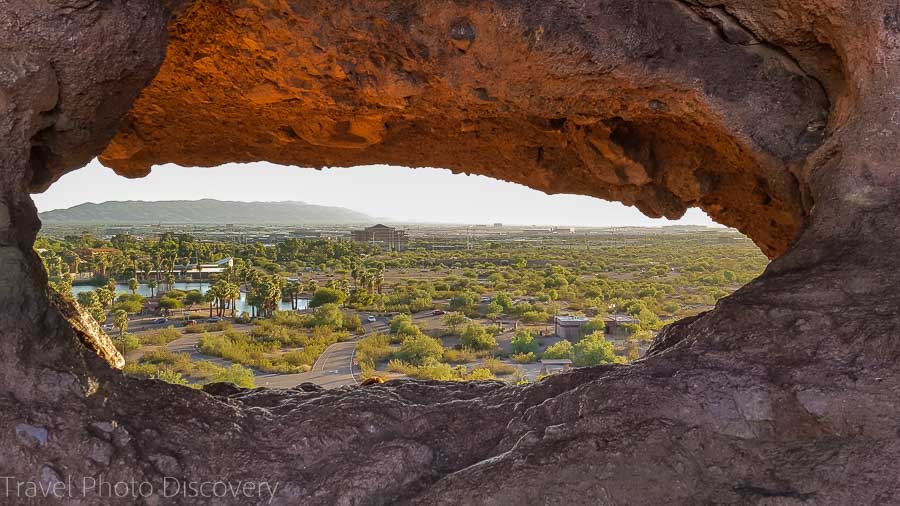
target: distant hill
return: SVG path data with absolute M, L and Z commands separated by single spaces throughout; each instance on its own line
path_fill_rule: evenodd
M 81 204 L 67 209 L 54 210 L 40 213 L 40 218 L 44 224 L 97 224 L 120 225 L 162 224 L 197 224 L 292 225 L 324 225 L 370 223 L 374 222 L 373 218 L 365 214 L 345 208 L 315 205 L 295 201 L 275 202 L 241 202 L 204 199 L 193 201 L 112 201 L 98 204 L 90 203 Z

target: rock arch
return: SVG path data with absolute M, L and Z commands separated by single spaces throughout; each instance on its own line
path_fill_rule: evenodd
M 900 11 L 892 1 L 693 0 L 553 2 L 404 0 L 362 2 L 303 0 L 0 1 L 0 118 L 0 199 L 0 336 L 7 352 L 0 356 L 0 441 L 5 449 L 0 475 L 53 479 L 100 474 L 141 480 L 242 478 L 279 480 L 282 504 L 594 502 L 643 504 L 716 502 L 837 504 L 891 502 L 896 495 L 898 351 L 897 243 Z M 311 166 L 383 162 L 414 166 L 436 165 L 518 181 L 546 191 L 583 193 L 636 205 L 648 215 L 675 217 L 697 205 L 721 222 L 741 229 L 775 260 L 763 276 L 703 315 L 676 323 L 661 333 L 649 358 L 631 367 L 585 369 L 520 390 L 491 383 L 464 385 L 420 383 L 366 387 L 343 392 L 189 390 L 124 378 L 108 364 L 118 358 L 97 328 L 50 294 L 32 245 L 39 225 L 28 191 L 39 191 L 102 152 L 101 160 L 125 176 L 140 176 L 158 162 L 204 165 L 256 160 Z

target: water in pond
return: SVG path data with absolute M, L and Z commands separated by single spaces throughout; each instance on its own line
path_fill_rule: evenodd
M 209 289 L 210 284 L 206 282 L 202 283 L 198 282 L 176 282 L 172 288 L 183 291 L 198 290 L 204 293 Z M 245 312 L 251 313 L 251 307 L 246 302 L 246 293 L 242 291 L 239 299 L 236 304 L 236 315 Z M 91 285 L 75 285 L 72 289 L 73 295 L 77 297 L 77 293 L 92 291 L 95 287 Z M 139 286 L 136 293 L 145 297 L 150 297 L 152 291 L 147 285 L 142 283 Z M 131 293 L 127 284 L 117 284 L 116 289 L 116 294 Z M 292 310 L 291 303 L 282 301 L 279 305 L 279 310 Z M 298 309 L 307 309 L 308 299 L 298 299 Z M 161 283 L 161 286 L 165 287 L 165 283 Z

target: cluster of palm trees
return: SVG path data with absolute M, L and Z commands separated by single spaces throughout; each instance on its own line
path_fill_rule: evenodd
M 384 281 L 385 265 L 381 263 L 377 264 L 374 269 L 369 269 L 358 263 L 353 265 L 351 272 L 351 277 L 357 288 L 361 288 L 366 290 L 370 293 L 382 293 Z
M 205 299 L 209 302 L 210 317 L 213 317 L 213 309 L 215 305 L 217 316 L 224 316 L 226 311 L 230 309 L 231 317 L 235 317 L 235 310 L 236 302 L 240 297 L 240 285 L 224 278 L 220 278 L 210 286 L 209 290 L 205 293 Z
M 245 286 L 247 293 L 246 302 L 251 306 L 252 316 L 270 316 L 277 310 L 282 299 L 283 290 L 292 290 L 295 308 L 300 291 L 297 285 L 287 285 L 286 280 L 276 275 L 268 275 L 253 268 L 252 263 L 248 262 L 236 266 L 225 268 L 206 294 L 207 300 L 210 304 L 210 315 L 216 306 L 218 316 L 223 316 L 229 308 L 233 317 L 236 310 L 235 302 L 240 298 L 241 288 Z
M 308 282 L 298 281 L 287 281 L 284 286 L 283 291 L 286 296 L 290 299 L 293 310 L 297 310 L 299 306 L 299 301 L 305 292 L 312 293 L 318 288 L 318 286 L 315 280 L 309 280 Z

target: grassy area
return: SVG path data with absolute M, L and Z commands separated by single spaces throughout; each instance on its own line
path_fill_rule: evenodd
M 183 334 L 172 326 L 170 326 L 164 329 L 139 333 L 137 336 L 142 346 L 163 346 L 175 340 L 180 338 Z
M 207 361 L 191 361 L 189 355 L 173 353 L 165 351 L 150 351 L 142 356 L 137 363 L 127 364 L 124 369 L 125 373 L 134 377 L 158 379 L 172 383 L 194 386 L 198 387 L 203 384 L 221 382 L 232 383 L 245 388 L 251 388 L 255 386 L 253 374 L 251 370 L 236 364 L 228 368 L 222 367 Z
M 215 332 L 224 331 L 232 328 L 232 324 L 224 320 L 215 323 L 197 324 L 183 328 L 183 334 L 196 334 L 210 332 Z
M 248 334 L 230 329 L 220 334 L 201 334 L 199 345 L 200 351 L 204 354 L 217 357 L 268 373 L 279 374 L 294 374 L 309 371 L 320 355 L 332 344 L 349 339 L 351 334 L 344 330 L 336 330 L 330 325 L 315 326 L 316 319 L 288 313 L 275 313 L 273 320 L 257 320 Z

